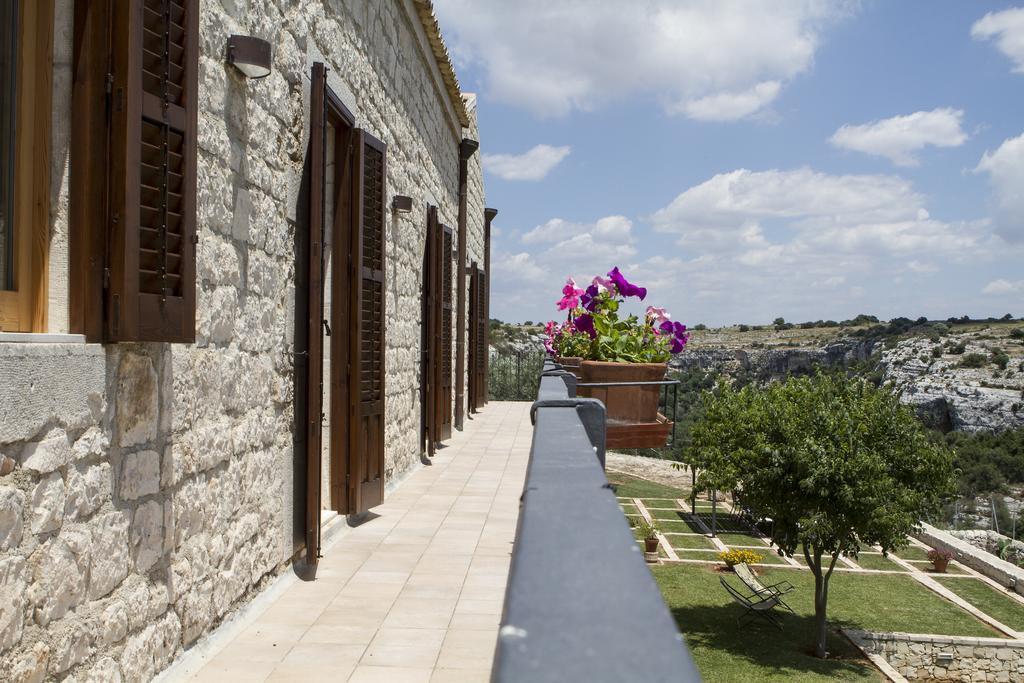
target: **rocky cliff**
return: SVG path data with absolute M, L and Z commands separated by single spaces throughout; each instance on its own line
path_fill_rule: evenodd
M 872 368 L 900 391 L 902 400 L 915 407 L 927 425 L 944 430 L 976 431 L 1024 428 L 1024 347 L 998 330 L 976 330 L 971 332 L 945 335 L 939 339 L 915 336 L 890 344 L 855 338 L 842 338 L 814 347 L 739 348 L 735 343 L 708 345 L 695 344 L 671 363 L 678 370 L 700 369 L 737 378 L 743 375 L 753 381 L 777 381 L 792 375 L 811 373 L 817 368 L 850 367 L 856 365 Z M 1000 351 L 1008 356 L 1002 367 L 991 359 Z M 968 358 L 981 364 L 971 368 Z

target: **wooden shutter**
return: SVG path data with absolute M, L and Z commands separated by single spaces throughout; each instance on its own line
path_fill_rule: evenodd
M 297 278 L 297 298 L 303 298 L 302 307 L 305 311 L 305 352 L 299 357 L 305 370 L 305 398 L 304 425 L 306 472 L 305 540 L 307 565 L 317 565 L 320 544 L 323 388 L 323 340 L 321 334 L 323 314 L 323 260 L 325 165 L 325 103 L 326 69 L 322 63 L 314 63 L 311 74 L 309 165 L 310 176 L 307 234 L 300 236 L 299 265 L 300 271 Z M 301 344 L 302 334 L 297 339 Z
M 453 258 L 452 254 L 454 234 L 450 227 L 444 225 L 440 255 L 441 267 L 441 297 L 440 344 L 441 348 L 440 411 L 440 430 L 441 440 L 452 436 L 453 397 L 453 343 L 452 343 L 454 303 L 453 298 Z
M 350 393 L 351 437 L 350 456 L 354 461 L 350 471 L 352 475 L 352 500 L 356 511 L 362 511 L 382 502 L 384 477 L 385 341 L 385 219 L 386 145 L 361 129 L 357 130 L 355 142 L 357 169 L 356 195 L 358 226 L 353 244 L 353 323 L 351 330 L 351 367 L 356 380 Z
M 427 216 L 423 276 L 423 361 L 421 386 L 423 403 L 422 408 L 423 421 L 422 434 L 423 445 L 428 455 L 433 456 L 435 445 L 440 439 L 439 413 L 437 407 L 439 399 L 439 330 L 440 324 L 438 291 L 441 276 L 438 270 L 439 255 L 437 210 L 435 206 L 428 206 Z
M 105 336 L 110 341 L 194 342 L 195 332 L 195 250 L 198 41 L 198 0 L 127 0 L 115 4 L 112 29 L 111 72 L 110 191 Z
M 476 262 L 473 262 L 469 270 L 468 336 L 467 371 L 468 376 L 467 399 L 469 413 L 475 412 L 477 405 L 475 374 L 477 346 L 476 335 L 478 330 L 477 319 L 479 314 L 477 309 L 478 297 L 477 292 L 478 286 Z
M 475 355 L 476 365 L 474 369 L 476 409 L 482 409 L 487 399 L 486 387 L 487 383 L 487 366 L 489 349 L 487 341 L 488 323 L 486 312 L 488 296 L 486 275 L 482 269 L 477 268 L 475 273 L 477 285 L 476 290 L 477 299 L 476 306 L 476 322 L 477 328 L 475 336 L 475 342 L 477 347 Z

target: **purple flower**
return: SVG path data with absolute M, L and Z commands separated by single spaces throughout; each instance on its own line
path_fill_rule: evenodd
M 584 314 L 574 319 L 574 326 L 576 330 L 586 333 L 591 339 L 596 338 L 597 334 L 592 316 L 588 314 Z
M 662 334 L 674 334 L 674 325 L 672 321 L 666 320 L 661 323 L 658 328 Z
M 681 352 L 685 347 L 685 340 L 681 340 L 678 338 L 673 338 L 671 342 L 670 351 L 673 354 L 677 354 Z
M 591 284 L 585 291 L 580 300 L 582 307 L 588 311 L 593 312 L 597 305 L 597 298 L 599 294 L 598 285 Z
M 619 293 L 625 297 L 637 296 L 641 301 L 645 299 L 647 291 L 646 288 L 640 287 L 629 283 L 621 273 L 618 267 L 614 267 L 607 275 L 615 285 Z

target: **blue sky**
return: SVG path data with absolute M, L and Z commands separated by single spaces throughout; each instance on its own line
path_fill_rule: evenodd
M 1024 315 L 1024 11 L 1006 3 L 951 0 L 855 1 L 787 0 L 651 0 L 623 3 L 616 0 L 434 0 L 464 91 L 477 92 L 488 205 L 499 209 L 492 248 L 492 316 L 505 320 L 548 320 L 566 275 L 582 283 L 616 265 L 650 291 L 647 303 L 667 307 L 675 318 L 690 324 L 764 323 L 780 315 L 792 321 L 848 318 L 862 312 L 881 316 Z

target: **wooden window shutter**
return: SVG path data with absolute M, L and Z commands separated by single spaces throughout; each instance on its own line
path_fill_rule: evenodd
M 356 129 L 355 136 L 357 175 L 356 197 L 358 225 L 353 246 L 353 312 L 351 365 L 355 381 L 350 393 L 351 437 L 350 452 L 356 463 L 352 476 L 353 500 L 356 512 L 362 511 L 382 502 L 384 477 L 385 343 L 385 239 L 386 145 L 361 129 Z
M 468 329 L 467 376 L 468 374 L 467 403 L 469 412 L 475 412 L 477 406 L 475 373 L 477 348 L 476 337 L 478 329 L 477 321 L 478 315 L 477 305 L 478 299 L 477 291 L 478 286 L 476 262 L 473 262 L 469 269 Z
M 475 282 L 474 321 L 476 328 L 473 335 L 474 349 L 474 365 L 471 370 L 475 411 L 481 409 L 486 402 L 486 370 L 488 350 L 487 345 L 487 319 L 485 313 L 487 306 L 487 297 L 486 280 L 484 271 L 474 265 L 473 278 Z
M 438 271 L 439 248 L 438 237 L 439 228 L 436 206 L 428 206 L 424 254 L 423 283 L 423 328 L 422 333 L 423 356 L 422 377 L 421 381 L 423 422 L 422 431 L 423 448 L 429 455 L 433 456 L 435 444 L 440 440 L 440 429 L 437 406 L 439 399 L 439 328 L 440 324 L 438 291 L 441 276 Z
M 197 95 L 198 67 L 198 0 L 128 0 L 115 6 L 113 17 L 110 82 L 111 86 L 109 239 L 106 272 L 105 338 L 109 341 L 193 342 L 195 337 L 195 262 Z
M 454 235 L 453 230 L 447 226 L 442 226 L 443 234 L 440 256 L 441 264 L 441 318 L 440 322 L 441 370 L 440 390 L 441 394 L 441 439 L 450 438 L 452 434 L 452 429 L 454 394 L 453 379 L 454 375 L 453 360 L 453 324 L 454 308 L 453 267 L 454 263 L 452 254 Z

